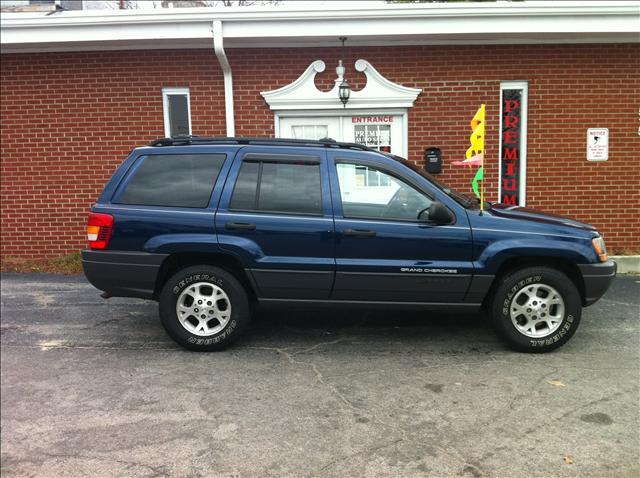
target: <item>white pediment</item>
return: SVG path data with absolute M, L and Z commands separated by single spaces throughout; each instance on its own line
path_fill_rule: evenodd
M 343 108 L 338 96 L 338 88 L 343 79 L 339 73 L 332 90 L 327 92 L 320 91 L 315 85 L 315 76 L 325 70 L 326 66 L 322 60 L 313 61 L 302 75 L 290 84 L 275 90 L 260 92 L 272 110 L 317 110 Z M 367 80 L 365 86 L 360 91 L 352 91 L 345 109 L 354 109 L 407 108 L 412 107 L 421 89 L 406 87 L 390 81 L 384 77 L 366 60 L 358 59 L 355 63 L 355 69 L 365 74 Z

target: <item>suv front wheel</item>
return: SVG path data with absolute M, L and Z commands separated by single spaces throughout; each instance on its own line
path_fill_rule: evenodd
M 206 265 L 187 267 L 174 275 L 165 284 L 160 295 L 159 310 L 161 321 L 168 334 L 179 344 L 189 349 L 197 351 L 213 351 L 225 348 L 238 337 L 249 323 L 250 311 L 248 296 L 242 284 L 231 274 L 223 269 Z
M 576 330 L 580 322 L 582 307 L 580 294 L 571 279 L 558 270 L 546 267 L 531 267 L 518 270 L 502 278 L 493 298 L 491 313 L 493 325 L 497 333 L 516 350 L 528 352 L 547 352 L 557 348 L 569 340 Z

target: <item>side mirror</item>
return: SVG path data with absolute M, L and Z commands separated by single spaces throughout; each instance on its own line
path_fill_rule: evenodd
M 442 203 L 434 200 L 431 204 L 428 210 L 428 216 L 426 219 L 430 222 L 435 224 L 440 225 L 450 224 L 454 222 L 455 218 L 454 214 Z

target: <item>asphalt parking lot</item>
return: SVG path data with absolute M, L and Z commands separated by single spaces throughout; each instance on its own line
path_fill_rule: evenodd
M 1 364 L 2 476 L 110 476 L 331 477 L 494 476 L 498 477 L 549 476 L 636 477 L 640 474 L 639 400 L 640 354 L 640 277 L 619 277 L 603 300 L 585 310 L 578 334 L 560 350 L 546 355 L 517 354 L 505 348 L 479 316 L 327 310 L 317 311 L 285 310 L 260 312 L 247 336 L 227 352 L 200 354 L 179 349 L 166 335 L 159 322 L 156 303 L 131 299 L 104 299 L 80 277 L 6 274 L 2 276 Z

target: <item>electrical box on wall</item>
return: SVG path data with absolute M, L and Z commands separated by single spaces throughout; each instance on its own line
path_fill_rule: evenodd
M 429 173 L 436 174 L 440 173 L 442 168 L 442 153 L 440 149 L 436 147 L 432 147 L 425 150 L 424 156 L 425 164 L 425 168 Z

